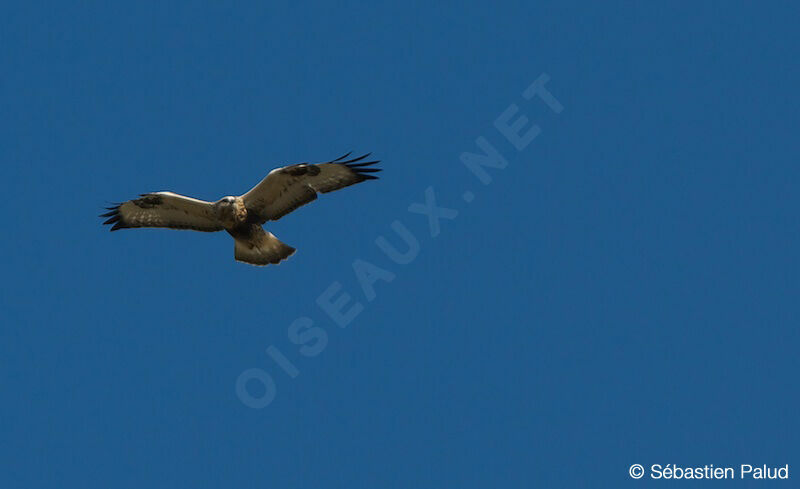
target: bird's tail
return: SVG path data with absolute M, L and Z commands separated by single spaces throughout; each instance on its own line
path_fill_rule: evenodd
M 259 266 L 264 266 L 270 264 L 277 264 L 292 255 L 296 250 L 282 242 L 271 233 L 267 232 L 259 226 L 254 226 L 253 231 L 246 236 L 234 236 L 235 244 L 235 259 L 238 261 Z

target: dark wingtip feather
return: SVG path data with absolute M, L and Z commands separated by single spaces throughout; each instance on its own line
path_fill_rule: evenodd
M 347 153 L 334 160 L 330 161 L 333 162 L 339 162 L 339 161 L 344 159 L 348 157 L 352 152 L 353 151 L 351 151 Z
M 340 158 L 336 160 L 335 160 L 331 162 L 348 165 L 355 163 L 364 159 L 370 156 L 371 154 L 372 153 L 368 153 L 361 156 L 348 160 L 343 160 L 343 158 Z
M 348 161 L 340 162 L 346 166 L 357 175 L 358 175 L 361 180 L 367 180 L 378 179 L 378 177 L 373 175 L 368 175 L 371 173 L 376 173 L 383 170 L 380 168 L 369 168 L 373 165 L 380 163 L 380 160 L 361 162 L 372 153 L 368 153 L 366 154 Z
M 380 162 L 381 161 L 377 160 L 375 161 L 368 161 L 368 162 L 353 164 L 352 164 L 345 165 L 351 168 L 360 168 L 369 166 L 374 165 Z
M 382 171 L 380 168 L 366 168 L 380 163 L 380 160 L 368 161 L 363 161 L 373 153 L 368 153 L 348 160 L 347 158 L 353 153 L 349 152 L 344 155 L 336 159 L 326 162 L 329 163 L 343 165 L 355 173 L 360 179 L 359 181 L 374 179 L 378 179 L 378 176 L 369 175 L 367 174 Z
M 351 164 L 357 162 L 366 158 L 372 154 L 370 152 L 359 157 L 351 159 L 351 160 L 342 163 L 348 164 Z
M 107 225 L 114 224 L 111 230 L 112 231 L 122 228 L 124 225 L 122 221 L 122 217 L 120 213 L 120 206 L 123 204 L 119 204 L 114 207 L 107 207 L 109 212 L 99 215 L 99 217 L 104 218 L 109 218 L 103 222 L 103 225 Z

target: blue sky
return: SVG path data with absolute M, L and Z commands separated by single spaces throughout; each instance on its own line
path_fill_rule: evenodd
M 495 4 L 241 3 L 235 7 L 190 2 L 70 5 L 20 2 L 2 7 L 0 153 L 5 215 L 0 376 L 1 487 L 237 487 L 646 487 L 664 481 L 630 480 L 628 466 L 675 463 L 683 466 L 798 463 L 798 218 L 798 6 L 788 3 L 519 2 Z M 333 158 L 351 150 L 372 153 L 383 161 L 382 179 L 330 194 L 267 227 L 299 252 L 279 267 L 257 268 L 233 262 L 233 243 L 227 235 L 155 230 L 107 232 L 96 216 L 107 203 L 165 189 L 210 200 L 246 191 L 276 165 Z M 476 140 L 483 137 L 508 163 L 485 185 L 461 162 L 463 153 L 480 153 Z M 403 251 L 394 221 L 419 245 L 406 261 L 391 259 L 375 241 L 380 237 Z M 251 379 L 246 392 L 267 406 L 255 410 L 244 403 L 236 382 L 249 368 L 275 383 L 273 392 Z M 356 306 L 357 315 L 341 328 L 319 299 L 332 287 L 345 312 Z M 428 217 L 412 211 L 425 202 L 427 189 L 447 211 L 433 237 Z M 543 74 L 561 112 L 522 93 Z M 519 149 L 498 128 L 504 121 L 524 135 L 536 124 L 540 132 Z M 352 264 L 375 282 L 365 289 Z

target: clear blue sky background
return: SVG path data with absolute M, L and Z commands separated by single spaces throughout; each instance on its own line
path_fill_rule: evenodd
M 2 6 L 0 154 L 4 202 L 0 433 L 2 488 L 527 487 L 646 487 L 656 482 L 628 478 L 630 464 L 798 465 L 798 319 L 798 176 L 798 8 L 790 2 L 653 4 L 649 2 L 519 2 L 449 5 L 340 2 L 299 5 L 259 2 L 232 7 L 188 2 L 73 5 L 19 2 Z M 233 243 L 227 235 L 154 230 L 108 233 L 96 216 L 104 205 L 149 191 L 170 190 L 210 200 L 244 192 L 278 164 L 329 159 L 350 150 L 376 153 L 385 169 L 382 179 L 328 195 L 268 228 L 299 252 L 280 267 L 257 268 L 233 262 Z M 482 135 L 509 160 L 485 187 L 458 159 Z M 275 382 L 275 399 L 265 409 L 250 409 L 236 395 L 236 379 L 249 368 L 263 369 Z M 542 131 L 524 151 L 517 151 L 492 125 L 511 103 Z M 365 308 L 347 328 L 339 328 L 316 302 L 333 281 Z M 401 220 L 419 241 L 419 256 L 408 265 L 393 264 L 374 242 L 382 234 L 401 247 L 389 225 Z M 309 358 L 286 336 L 290 323 L 305 315 L 328 334 L 325 351 Z M 433 239 L 425 216 L 407 211 L 432 186 L 439 204 L 460 211 Z M 375 283 L 375 300 L 368 301 L 351 268 L 358 258 L 395 274 L 394 281 Z M 538 99 L 524 100 L 521 92 L 543 72 L 564 110 L 557 115 Z M 291 379 L 266 352 L 275 346 L 300 372 Z M 251 381 L 248 393 L 262 395 L 265 387 Z

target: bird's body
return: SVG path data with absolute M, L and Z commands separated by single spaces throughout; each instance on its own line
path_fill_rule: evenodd
M 235 240 L 235 260 L 257 265 L 276 264 L 292 255 L 295 249 L 283 243 L 261 227 L 266 221 L 277 220 L 301 206 L 316 200 L 318 193 L 326 193 L 377 177 L 370 174 L 381 170 L 376 168 L 369 168 L 378 161 L 360 162 L 369 155 L 347 160 L 348 154 L 326 163 L 314 164 L 302 163 L 275 169 L 255 187 L 241 196 L 229 196 L 212 203 L 168 192 L 149 193 L 109 208 L 109 212 L 100 216 L 109 218 L 104 224 L 113 224 L 112 231 L 128 228 L 153 227 L 176 229 L 187 229 L 206 232 L 227 231 Z
M 217 218 L 227 230 L 237 227 L 242 226 L 247 224 L 247 209 L 243 199 L 239 197 L 228 196 L 214 203 L 214 211 Z

